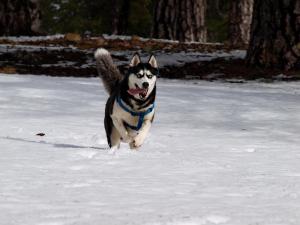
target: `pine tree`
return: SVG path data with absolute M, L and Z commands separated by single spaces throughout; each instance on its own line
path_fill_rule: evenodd
M 248 45 L 250 37 L 250 29 L 252 21 L 253 5 L 254 0 L 231 0 L 230 4 L 229 19 L 229 41 L 232 46 L 238 47 L 246 45 Z
M 33 35 L 38 33 L 40 26 L 41 14 L 39 6 L 39 0 L 0 0 L 0 35 Z
M 161 38 L 174 40 L 178 40 L 184 42 L 198 41 L 199 42 L 205 42 L 206 40 L 205 14 L 206 8 L 206 0 L 158 0 L 155 5 L 154 16 L 153 37 L 157 38 Z
M 112 34 L 117 34 L 122 35 L 127 34 L 128 28 L 129 19 L 130 9 L 131 7 L 130 0 L 111 0 L 113 1 L 111 3 L 113 7 L 111 8 L 112 10 Z
M 257 65 L 265 67 L 281 68 L 290 69 L 297 63 L 299 63 L 300 53 L 300 0 L 255 0 L 253 19 L 251 30 L 251 38 L 247 56 L 247 60 L 248 64 L 257 66 Z
M 222 18 L 226 15 L 225 14 L 221 9 L 221 4 L 220 0 L 211 0 L 207 1 L 207 16 L 213 18 Z

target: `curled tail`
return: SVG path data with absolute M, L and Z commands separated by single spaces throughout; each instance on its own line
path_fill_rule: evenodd
M 98 49 L 97 49 L 94 55 L 96 60 L 97 68 L 99 74 L 102 79 L 105 88 L 110 95 L 113 91 L 114 87 L 123 79 L 123 77 L 118 69 L 113 63 L 113 62 L 112 58 L 110 54 L 106 49 L 100 48 Z

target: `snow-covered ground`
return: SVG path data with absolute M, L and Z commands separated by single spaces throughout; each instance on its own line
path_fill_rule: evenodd
M 227 52 L 219 50 L 221 51 L 210 52 L 212 53 L 206 52 L 169 52 L 160 51 L 154 52 L 159 62 L 160 67 L 173 66 L 182 66 L 187 63 L 196 62 L 202 61 L 202 62 L 215 60 L 216 59 L 223 59 L 227 60 L 234 59 L 244 59 L 246 56 L 246 50 L 232 50 Z M 14 53 L 22 51 L 27 52 L 43 52 L 47 51 L 49 52 L 53 51 L 74 52 L 80 53 L 81 52 L 86 56 L 91 56 L 87 58 L 87 62 L 80 67 L 91 67 L 95 66 L 95 62 L 89 58 L 93 57 L 94 50 L 82 50 L 77 48 L 73 46 L 66 47 L 58 46 L 44 46 L 22 45 L 4 44 L 0 44 L 0 54 L 10 53 Z M 116 65 L 127 65 L 136 51 L 131 50 L 125 51 L 110 51 L 115 56 L 117 56 L 128 59 L 125 61 L 116 61 Z M 54 65 L 57 66 L 68 66 L 73 65 L 73 67 L 78 64 L 77 60 L 72 62 L 59 62 Z M 149 53 L 140 51 L 140 54 L 144 61 L 149 59 Z M 53 64 L 40 64 L 44 67 L 54 66 Z
M 46 67 L 56 66 L 65 67 L 71 66 L 74 68 L 82 67 L 81 68 L 95 67 L 94 54 L 95 49 L 88 49 L 84 50 L 72 45 L 68 46 L 46 45 L 33 45 L 29 43 L 22 44 L 22 42 L 31 42 L 51 40 L 64 38 L 64 35 L 58 34 L 56 35 L 31 37 L 29 36 L 11 37 L 0 37 L 0 41 L 6 41 L 21 42 L 17 44 L 13 43 L 8 43 L 0 44 L 0 56 L 3 54 L 12 53 L 16 54 L 21 51 L 23 56 L 25 51 L 26 53 L 41 52 L 41 53 L 46 52 L 50 53 L 54 51 L 57 55 L 57 51 L 61 51 L 63 56 L 65 52 L 81 53 L 86 58 L 85 63 L 81 60 L 80 63 L 72 58 L 73 61 L 67 61 L 71 59 L 64 59 L 58 62 L 52 61 L 52 65 L 44 62 L 39 63 L 39 66 Z M 198 62 L 206 62 L 218 59 L 223 59 L 227 60 L 236 59 L 244 59 L 246 56 L 246 50 L 230 50 L 232 51 L 217 50 L 213 52 L 196 51 L 191 48 L 190 50 L 178 52 L 174 51 L 170 52 L 164 50 L 154 51 L 153 52 L 158 59 L 160 68 L 172 66 L 180 67 L 187 63 Z M 115 60 L 117 65 L 127 65 L 137 50 L 119 50 L 117 51 L 111 51 L 112 55 L 120 58 Z M 104 34 L 103 37 L 107 40 L 131 40 L 133 36 L 108 35 Z M 149 60 L 149 52 L 140 49 L 139 53 L 144 60 Z M 152 40 L 165 43 L 177 43 L 178 41 L 159 39 L 151 39 Z M 217 43 L 204 43 L 208 46 L 213 45 L 215 46 L 223 44 Z M 141 41 L 149 41 L 150 39 L 144 38 L 140 38 Z M 189 45 L 194 43 L 185 43 Z M 8 62 L 12 59 L 8 58 Z M 24 64 L 28 65 L 28 61 Z M 98 38 L 94 37 L 91 40 Z M 19 65 L 22 58 L 19 60 Z
M 53 40 L 63 38 L 66 36 L 62 34 L 56 34 L 56 35 L 38 36 L 6 36 L 0 36 L 0 40 L 17 41 L 26 41 L 33 42 L 38 41 Z
M 279 83 L 271 84 L 255 83 L 237 84 L 159 80 L 156 118 L 149 137 L 140 151 L 130 151 L 125 144 L 114 155 L 107 150 L 103 122 L 104 106 L 107 96 L 98 79 L 53 78 L 32 76 L 0 75 L 0 225 L 192 225 L 218 224 L 237 225 L 300 225 L 300 83 Z M 41 132 L 46 133 L 44 137 L 35 136 Z

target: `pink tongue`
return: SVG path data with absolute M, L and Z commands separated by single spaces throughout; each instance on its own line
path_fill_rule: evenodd
M 137 88 L 135 89 L 129 89 L 128 92 L 129 94 L 134 95 L 144 93 L 147 91 L 145 89 Z

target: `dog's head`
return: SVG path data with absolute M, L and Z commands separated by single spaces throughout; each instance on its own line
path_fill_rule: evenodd
M 133 57 L 131 61 L 129 66 L 128 77 L 128 88 L 129 86 L 128 93 L 131 95 L 135 98 L 141 100 L 147 99 L 147 98 L 151 93 L 155 87 L 158 73 L 158 65 L 156 59 L 153 55 L 151 55 L 147 63 L 142 63 L 139 55 L 136 53 Z

